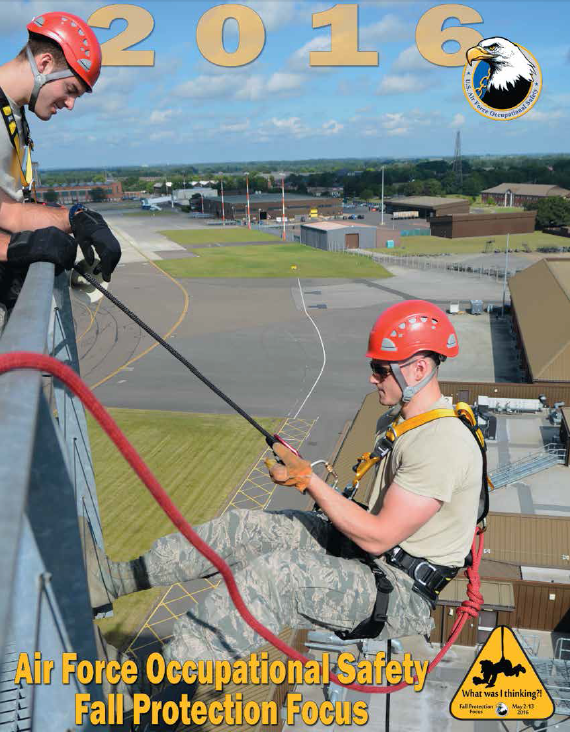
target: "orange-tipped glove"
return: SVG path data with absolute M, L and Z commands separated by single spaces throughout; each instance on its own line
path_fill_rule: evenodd
M 274 483 L 287 486 L 294 486 L 303 494 L 308 486 L 312 473 L 312 469 L 309 462 L 297 456 L 286 447 L 277 442 L 273 446 L 273 450 L 283 464 L 279 463 L 272 459 L 265 459 L 265 463 L 269 470 L 270 476 Z

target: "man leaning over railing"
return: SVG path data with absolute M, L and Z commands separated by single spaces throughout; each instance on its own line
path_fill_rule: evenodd
M 68 13 L 49 12 L 35 18 L 27 25 L 29 40 L 17 57 L 0 66 L 0 218 L 0 300 L 9 309 L 14 305 L 29 265 L 38 261 L 52 262 L 59 271 L 73 268 L 78 244 L 89 265 L 94 263 L 94 247 L 100 261 L 95 273 L 100 272 L 108 282 L 121 257 L 120 245 L 99 213 L 76 204 L 70 208 L 42 206 L 36 203 L 31 160 L 32 143 L 25 114 L 25 106 L 40 119 L 46 121 L 63 108 L 72 110 L 77 98 L 91 91 L 99 75 L 101 66 L 101 50 L 94 32 L 82 19 Z

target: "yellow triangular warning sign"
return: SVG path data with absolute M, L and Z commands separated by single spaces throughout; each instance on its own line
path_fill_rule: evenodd
M 549 718 L 554 712 L 554 705 L 552 700 L 512 630 L 506 626 L 500 626 L 494 629 L 473 663 L 450 704 L 450 712 L 453 717 L 462 720 L 485 719 L 500 719 L 511 720 L 515 719 L 540 720 Z

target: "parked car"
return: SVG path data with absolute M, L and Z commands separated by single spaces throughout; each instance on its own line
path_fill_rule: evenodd
M 365 218 L 363 214 L 358 214 L 357 217 L 359 219 L 363 219 Z

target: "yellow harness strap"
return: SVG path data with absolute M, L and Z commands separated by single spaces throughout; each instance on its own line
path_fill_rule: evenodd
M 33 172 L 31 154 L 33 147 L 31 140 L 29 145 L 23 147 L 20 138 L 16 122 L 13 115 L 10 104 L 1 106 L 0 110 L 10 137 L 10 139 L 15 150 L 19 163 L 20 180 L 23 188 L 27 188 L 32 184 L 33 178 Z

